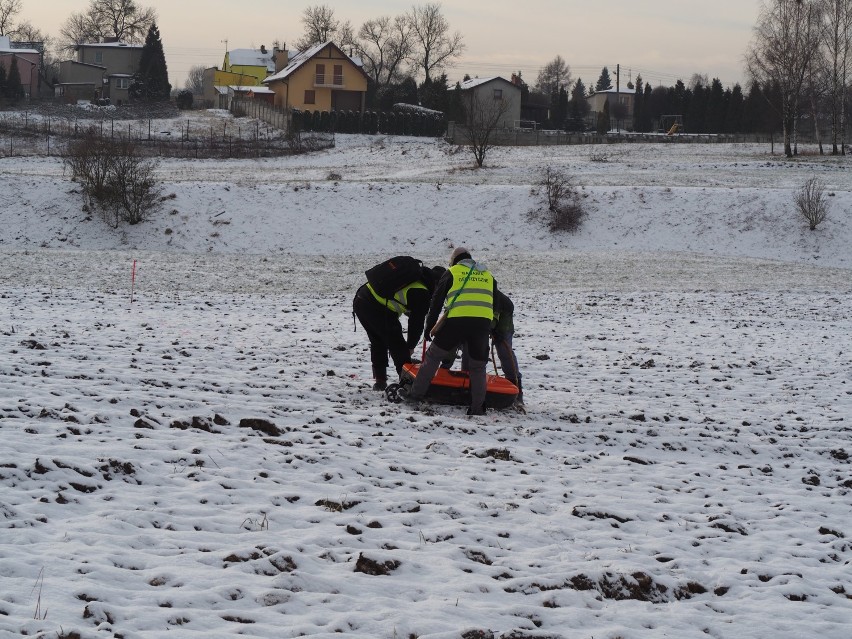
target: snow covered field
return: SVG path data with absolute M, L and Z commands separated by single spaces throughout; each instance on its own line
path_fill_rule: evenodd
M 847 158 L 805 156 L 789 163 L 763 147 L 680 145 L 495 149 L 481 171 L 470 170 L 471 155 L 435 141 L 338 135 L 337 149 L 315 155 L 260 161 L 160 163 L 167 199 L 152 221 L 116 231 L 81 211 L 80 196 L 56 159 L 0 159 L 0 637 L 365 637 L 440 639 L 513 638 L 848 638 L 852 624 L 852 319 L 852 172 Z M 517 344 L 529 414 L 491 411 L 483 418 L 466 418 L 463 408 L 436 406 L 422 412 L 389 403 L 372 391 L 364 330 L 353 331 L 350 300 L 366 269 L 383 256 L 405 252 L 439 264 L 458 243 L 486 260 L 516 304 Z M 539 173 L 547 165 L 565 168 L 583 188 L 590 216 L 577 236 L 552 235 L 528 218 Z M 831 194 L 829 219 L 813 233 L 794 214 L 791 196 L 811 174 L 821 176 Z

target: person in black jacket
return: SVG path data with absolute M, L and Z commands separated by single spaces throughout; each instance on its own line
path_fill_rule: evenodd
M 518 394 L 512 407 L 519 411 L 524 411 L 524 404 L 522 384 L 522 377 L 513 347 L 514 325 L 513 319 L 514 305 L 511 299 L 499 290 L 495 289 L 494 294 L 494 319 L 491 326 L 491 337 L 504 377 L 513 383 L 518 389 Z M 456 352 L 452 352 L 448 357 L 443 360 L 441 367 L 451 369 L 456 357 Z M 461 369 L 468 370 L 469 360 L 466 349 L 462 348 Z
M 353 311 L 367 333 L 370 344 L 370 353 L 374 383 L 373 390 L 384 390 L 387 386 L 388 353 L 399 375 L 404 364 L 412 361 L 411 357 L 420 339 L 434 287 L 434 276 L 430 268 L 422 267 L 420 279 L 397 291 L 392 298 L 385 299 L 378 295 L 368 282 L 358 288 L 353 303 Z M 408 316 L 407 331 L 407 339 L 403 334 L 400 318 L 404 314 Z
M 469 371 L 471 403 L 467 415 L 485 415 L 486 373 L 489 334 L 493 315 L 493 306 L 496 287 L 493 276 L 482 263 L 476 262 L 466 248 L 458 247 L 451 254 L 449 268 L 437 283 L 432 298 L 424 332 L 424 339 L 429 341 L 434 328 L 435 335 L 411 387 L 400 391 L 403 401 L 416 403 L 423 399 L 441 362 L 463 344 L 469 355 Z

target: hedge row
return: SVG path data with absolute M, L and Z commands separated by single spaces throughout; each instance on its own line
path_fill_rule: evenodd
M 396 112 L 380 112 L 370 111 L 362 113 L 351 111 L 310 111 L 292 110 L 292 126 L 294 131 L 318 132 L 356 133 L 439 137 L 445 133 L 446 123 L 444 118 L 431 116 L 427 114 Z

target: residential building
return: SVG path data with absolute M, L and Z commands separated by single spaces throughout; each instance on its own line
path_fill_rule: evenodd
M 214 67 L 209 68 L 204 71 L 202 83 L 203 89 L 203 98 L 208 105 L 214 108 L 227 109 L 231 98 L 235 96 L 246 96 L 247 92 L 244 87 L 262 87 L 262 80 L 275 71 L 274 57 L 278 52 L 278 48 L 274 47 L 272 51 L 267 50 L 264 44 L 259 49 L 235 49 L 226 52 L 221 69 Z M 259 93 L 268 101 L 267 91 Z
M 597 120 L 598 114 L 604 111 L 604 104 L 608 103 L 610 116 L 611 128 L 625 128 L 632 125 L 634 109 L 635 88 L 621 88 L 617 89 L 610 89 L 597 91 L 586 98 L 590 108 L 589 116 L 594 124 Z
M 76 45 L 77 59 L 60 62 L 60 77 L 55 89 L 57 97 L 61 97 L 67 101 L 109 99 L 112 104 L 120 105 L 129 100 L 129 90 L 132 79 L 138 68 L 143 46 L 121 42 L 102 42 Z
M 40 97 L 40 74 L 41 54 L 39 50 L 32 48 L 19 48 L 13 44 L 8 36 L 0 36 L 0 62 L 5 68 L 7 77 L 13 60 L 17 60 L 17 64 L 25 97 L 27 99 Z
M 487 113 L 493 110 L 504 110 L 495 126 L 509 128 L 514 127 L 521 119 L 521 87 L 499 76 L 485 78 L 475 78 L 461 82 L 462 100 L 469 117 L 473 112 Z
M 275 92 L 274 104 L 280 107 L 316 111 L 364 111 L 368 77 L 360 65 L 332 42 L 326 42 L 315 46 L 290 58 L 287 50 L 275 52 L 275 73 L 263 80 L 263 84 Z
M 234 84 L 245 86 L 251 86 L 260 85 L 265 78 L 276 71 L 273 57 L 278 48 L 268 51 L 263 44 L 259 50 L 251 49 L 237 49 L 226 52 L 222 67 L 223 74 L 229 74 L 233 79 L 237 77 L 238 81 L 220 82 L 219 85 Z

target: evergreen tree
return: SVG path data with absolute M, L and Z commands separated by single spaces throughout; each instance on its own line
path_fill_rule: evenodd
M 657 128 L 661 130 L 664 124 L 661 120 L 663 115 L 669 115 L 673 113 L 670 103 L 671 103 L 673 94 L 673 88 L 668 88 L 661 86 L 651 89 L 650 85 L 646 85 L 646 95 L 644 100 L 646 116 Z
M 707 132 L 716 134 L 724 132 L 728 113 L 727 104 L 725 97 L 725 93 L 720 80 L 718 78 L 714 78 L 711 83 L 707 97 L 706 124 Z
M 652 113 L 652 103 L 653 89 L 650 84 L 646 84 L 644 89 L 643 106 L 643 119 L 641 123 L 641 132 L 650 132 L 653 130 L 654 120 Z
M 687 105 L 686 114 L 684 118 L 684 123 L 687 129 L 691 133 L 703 133 L 707 132 L 707 112 L 708 96 L 709 90 L 699 83 L 694 88 L 692 91 L 687 91 Z
M 389 84 L 379 90 L 378 101 L 378 106 L 381 111 L 391 111 L 394 104 L 401 103 L 418 105 L 418 88 L 415 80 L 412 76 L 408 76 L 401 81 L 402 82 Z
M 571 92 L 571 102 L 576 105 L 581 103 L 586 104 L 586 89 L 585 85 L 582 80 L 578 78 Z
M 608 90 L 613 88 L 612 81 L 610 77 L 609 72 L 607 67 L 603 67 L 603 68 L 595 86 L 595 91 L 603 91 Z
M 637 132 L 642 131 L 641 125 L 644 109 L 644 87 L 641 75 L 637 75 L 636 83 L 634 87 L 634 100 L 633 125 L 633 130 Z
M 567 92 L 563 86 L 559 91 L 551 96 L 551 120 L 554 129 L 563 129 L 568 115 L 568 101 Z
M 415 105 L 419 104 L 417 86 L 416 80 L 412 76 L 408 76 L 399 84 L 399 98 L 398 102 Z
M 453 90 L 450 92 L 448 108 L 446 114 L 447 121 L 466 122 L 466 116 L 464 104 L 460 82 L 457 82 Z
M 25 97 L 25 92 L 22 85 L 20 73 L 18 65 L 17 56 L 13 56 L 12 58 L 8 75 L 6 82 L 6 94 L 9 100 L 13 102 L 17 102 L 21 100 Z
M 740 85 L 736 84 L 733 89 L 728 91 L 727 100 L 727 110 L 725 127 L 725 131 L 729 133 L 742 133 L 742 129 L 744 109 L 744 97 Z
M 669 115 L 685 115 L 689 101 L 688 96 L 688 90 L 682 80 L 679 79 L 673 88 L 672 93 L 672 102 L 668 105 L 669 109 Z
M 589 105 L 586 99 L 586 89 L 584 84 L 581 79 L 578 79 L 571 91 L 571 98 L 568 104 L 568 117 L 566 129 L 572 131 L 581 131 L 585 130 L 585 118 L 590 109 Z
M 597 133 L 602 134 L 606 134 L 610 128 L 610 111 L 609 102 L 608 100 L 604 102 L 602 111 L 598 113 L 596 127 Z
M 440 111 L 446 113 L 448 109 L 450 94 L 446 72 L 440 75 L 424 81 L 419 88 L 420 104 L 424 107 Z
M 140 58 L 139 67 L 131 85 L 131 95 L 136 99 L 151 102 L 163 101 L 168 100 L 171 92 L 171 86 L 168 81 L 168 73 L 160 34 L 155 21 L 149 28 Z
M 7 78 L 7 74 L 5 66 L 1 61 L 0 63 L 0 98 L 6 98 L 8 89 Z
M 374 110 L 379 109 L 378 90 L 379 86 L 372 78 L 368 76 L 367 81 L 367 88 L 365 96 L 365 108 L 368 110 Z

